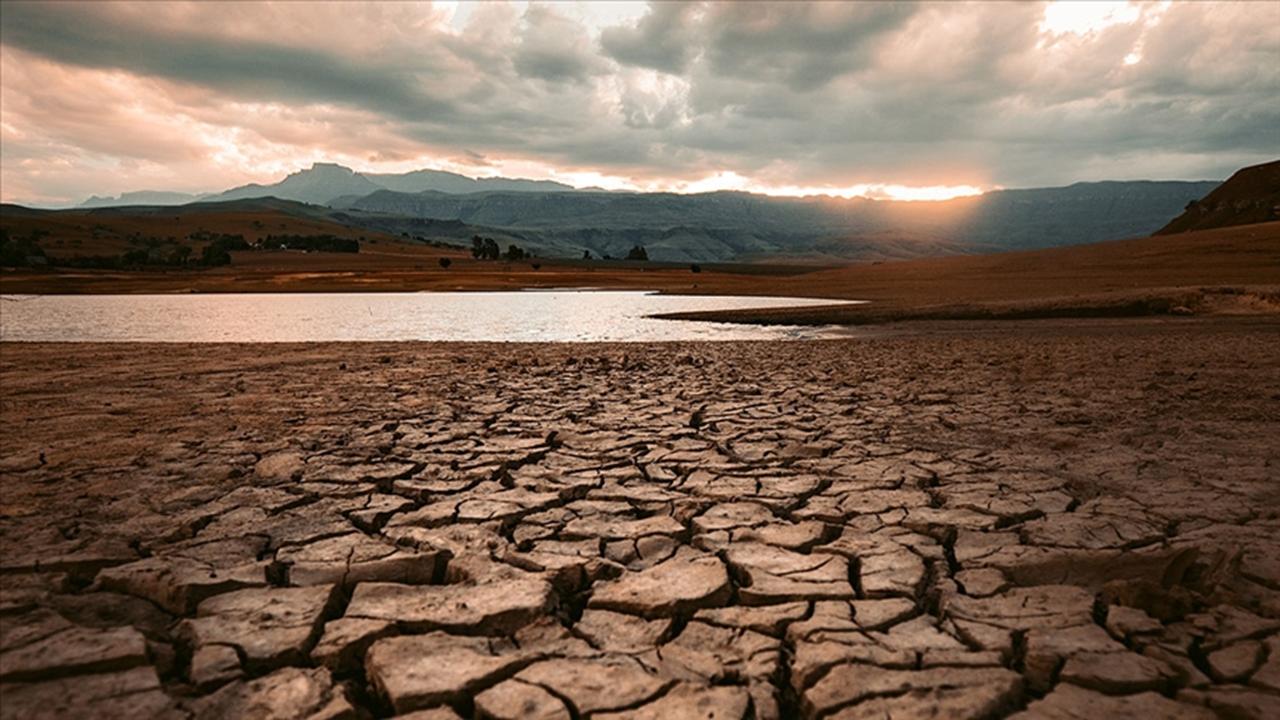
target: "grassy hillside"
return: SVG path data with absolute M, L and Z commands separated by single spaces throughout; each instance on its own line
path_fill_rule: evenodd
M 1241 169 L 1225 182 L 1202 199 L 1188 203 L 1184 213 L 1155 233 L 1161 235 L 1275 221 L 1280 220 L 1280 159 L 1273 162 Z
M 821 309 L 786 309 L 684 317 L 792 324 L 858 324 L 922 318 L 975 318 L 1161 314 L 1178 308 L 1193 312 L 1280 312 L 1280 222 L 1260 224 L 1062 248 L 840 268 L 774 280 L 772 290 L 784 294 L 871 300 L 869 305 Z

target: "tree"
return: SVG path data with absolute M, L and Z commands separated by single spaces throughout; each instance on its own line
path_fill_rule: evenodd
M 692 273 L 701 273 L 702 269 L 700 265 L 696 264 L 691 264 L 690 267 Z
M 472 237 L 472 254 L 474 258 L 496 260 L 500 259 L 501 255 L 497 242 L 492 238 L 482 237 L 477 235 Z
M 583 258 L 581 259 L 585 260 L 589 260 L 592 259 L 591 253 L 590 250 L 584 250 Z
M 440 267 L 446 270 L 450 267 L 451 263 L 451 259 L 447 257 L 443 257 L 438 260 Z
M 202 249 L 201 264 L 208 266 L 218 266 L 230 264 L 231 260 L 230 254 L 222 244 L 216 243 L 211 243 Z
M 525 253 L 521 248 L 514 244 L 510 244 L 506 252 L 505 257 L 507 261 L 518 261 L 524 259 Z
M 626 260 L 648 261 L 648 257 L 647 252 L 643 246 L 635 245 L 628 253 Z

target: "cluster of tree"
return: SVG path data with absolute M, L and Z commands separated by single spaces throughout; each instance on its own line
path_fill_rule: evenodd
M 299 235 L 267 235 L 262 245 L 267 248 L 278 248 L 322 252 L 359 253 L 360 244 L 359 239 L 334 236 L 327 234 L 305 236 Z
M 219 236 L 203 248 L 201 258 L 201 264 L 207 266 L 220 266 L 230 264 L 231 260 L 230 252 L 253 249 L 241 235 L 224 235 Z
M 498 244 L 493 238 L 483 237 L 477 235 L 472 237 L 472 256 L 477 259 L 486 259 L 497 260 L 500 256 L 500 250 Z
M 120 256 L 121 264 L 126 267 L 143 266 L 185 266 L 192 255 L 193 250 L 190 246 L 183 244 L 172 238 L 164 240 L 156 238 L 148 238 L 137 247 L 128 250 Z
M 216 242 L 220 241 L 224 243 L 243 243 L 247 244 L 243 235 L 239 234 L 213 233 L 215 232 L 199 229 L 188 234 L 187 239 L 196 242 Z
M 139 232 L 128 237 L 130 248 L 118 255 L 75 255 L 70 257 L 48 256 L 39 243 L 40 238 L 50 233 L 38 230 L 26 236 L 10 239 L 8 231 L 0 228 L 0 265 L 11 267 L 61 267 L 81 269 L 132 269 L 154 267 L 220 266 L 230 263 L 230 251 L 252 249 L 242 236 L 196 232 L 189 236 L 209 243 L 203 247 L 199 258 L 193 261 L 194 248 L 174 238 L 143 237 Z
M 31 265 L 42 265 L 47 262 L 44 250 L 39 246 L 39 239 L 46 231 L 37 230 L 27 236 L 11 238 L 7 229 L 0 227 L 0 266 L 9 267 L 25 267 Z
M 488 237 L 482 237 L 477 235 L 472 237 L 472 256 L 477 259 L 498 260 L 504 258 L 508 261 L 519 261 L 531 256 L 525 250 L 514 244 L 510 244 L 504 255 L 495 239 Z

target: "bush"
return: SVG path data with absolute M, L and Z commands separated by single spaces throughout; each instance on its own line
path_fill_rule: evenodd
M 446 270 L 450 267 L 452 263 L 451 259 L 446 257 L 441 257 L 438 262 L 441 268 Z

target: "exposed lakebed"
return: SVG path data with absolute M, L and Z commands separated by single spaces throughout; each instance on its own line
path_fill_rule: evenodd
M 489 341 L 560 342 L 809 339 L 834 335 L 832 328 L 768 327 L 655 319 L 649 316 L 664 313 L 826 305 L 842 301 L 803 298 L 663 295 L 641 291 L 560 290 L 511 292 L 124 295 L 5 296 L 0 317 L 0 340 L 28 342 L 225 342 L 425 341 Z
M 1027 329 L 1003 323 L 979 333 L 795 342 L 600 343 L 6 344 L 0 353 L 4 430 L 0 476 L 0 717 L 245 718 L 583 719 L 711 717 L 747 720 L 953 717 L 1214 719 L 1280 717 L 1280 512 L 1276 500 L 1280 370 L 1273 357 L 1280 326 L 1272 325 L 1133 324 L 1114 327 L 1046 322 Z

